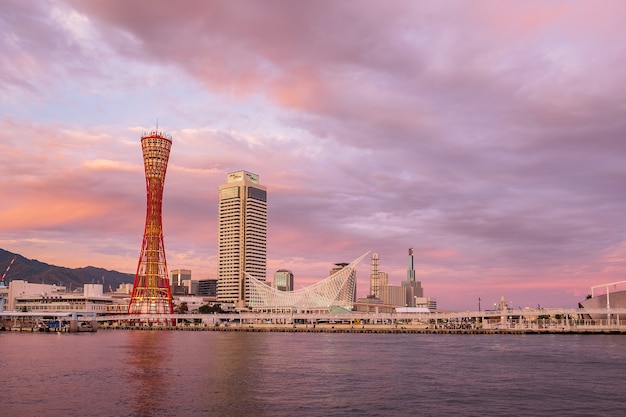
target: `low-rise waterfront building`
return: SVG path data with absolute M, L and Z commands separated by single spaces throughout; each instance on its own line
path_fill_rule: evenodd
M 115 292 L 116 293 L 126 294 L 130 295 L 132 294 L 133 284 L 131 283 L 123 283 L 119 285 Z
M 177 310 L 182 313 L 192 313 L 197 312 L 199 307 L 208 303 L 203 297 L 193 296 L 182 296 L 180 297 L 175 297 L 173 301 L 175 311 Z M 180 307 L 184 305 L 184 309 Z
M 108 307 L 114 304 L 113 298 L 103 296 L 103 288 L 102 284 L 85 284 L 84 289 L 82 293 L 70 293 L 59 291 L 59 287 L 55 285 L 29 283 L 21 280 L 12 280 L 9 286 L 8 306 L 7 310 L 13 311 L 32 312 L 40 312 L 44 311 L 57 312 L 93 312 L 97 314 L 106 314 L 108 311 Z
M 102 284 L 85 284 L 82 291 L 67 292 L 64 287 L 53 285 L 32 283 L 22 280 L 11 281 L 4 297 L 5 299 L 4 311 L 27 312 L 65 312 L 94 313 L 100 315 L 126 312 L 129 300 L 128 295 L 124 294 L 110 293 L 104 296 Z

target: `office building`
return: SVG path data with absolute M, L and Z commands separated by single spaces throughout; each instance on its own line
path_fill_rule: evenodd
M 275 288 L 281 291 L 294 291 L 294 276 L 291 270 L 281 269 L 275 272 L 274 277 L 274 288 Z
M 195 280 L 190 280 L 185 279 L 184 281 L 183 279 L 183 285 L 187 290 L 187 294 L 190 295 L 197 296 L 199 291 L 199 281 Z
M 406 306 L 412 307 L 416 307 L 416 298 L 423 298 L 423 290 L 421 286 L 421 282 L 416 280 L 416 276 L 414 266 L 414 257 L 413 248 L 409 248 L 408 253 L 408 259 L 409 263 L 407 271 L 407 280 L 401 283 L 405 289 L 406 293 Z
M 249 296 L 246 284 L 246 274 L 262 281 L 266 281 L 266 269 L 267 199 L 266 187 L 259 184 L 259 175 L 244 171 L 239 171 L 228 174 L 227 182 L 219 186 L 218 227 L 218 277 L 217 302 L 233 303 L 239 308 L 247 307 Z
M 198 290 L 197 295 L 204 297 L 217 297 L 217 279 L 207 279 L 205 280 L 198 280 Z
M 379 258 L 378 253 L 372 253 L 372 264 L 370 276 L 370 292 L 368 297 L 359 301 L 363 303 L 373 303 L 382 302 L 383 305 L 403 307 L 418 307 L 427 304 L 429 299 L 423 298 L 423 289 L 420 281 L 416 281 L 416 273 L 414 267 L 414 258 L 413 249 L 409 247 L 408 254 L 408 260 L 407 279 L 398 285 L 388 285 L 388 274 L 378 269 L 379 265 Z
M 183 281 L 187 280 L 191 280 L 191 270 L 183 269 L 176 269 L 170 271 L 170 283 L 173 285 L 183 286 Z
M 192 294 L 190 290 L 191 274 L 191 270 L 183 269 L 170 270 L 170 283 L 172 295 L 188 295 Z

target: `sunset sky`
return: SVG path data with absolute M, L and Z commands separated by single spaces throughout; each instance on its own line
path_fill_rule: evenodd
M 1 0 L 0 5 L 0 248 L 43 262 L 70 267 L 95 266 L 135 273 L 145 221 L 146 196 L 140 137 L 157 126 L 174 137 L 164 192 L 163 219 L 168 269 L 191 268 L 194 280 L 217 277 L 217 190 L 229 172 L 245 170 L 257 173 L 268 190 L 268 279 L 280 267 L 294 271 L 297 289 L 325 278 L 334 262 L 350 262 L 367 251 L 379 253 L 379 266 L 397 286 L 406 276 L 408 247 L 414 247 L 416 272 L 427 296 L 436 298 L 440 309 L 477 309 L 479 296 L 485 309 L 504 296 L 514 306 L 575 307 L 590 291 L 590 286 L 626 280 L 626 2 L 622 1 L 257 1 L 215 1 Z M 365 296 L 369 289 L 370 255 L 358 267 L 358 296 Z

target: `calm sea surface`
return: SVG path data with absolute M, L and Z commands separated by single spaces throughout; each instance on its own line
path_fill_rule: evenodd
M 259 417 L 360 416 L 626 416 L 626 336 L 558 335 L 470 335 L 182 332 L 176 331 L 101 331 L 91 334 L 0 333 L 0 416 L 255 416 Z

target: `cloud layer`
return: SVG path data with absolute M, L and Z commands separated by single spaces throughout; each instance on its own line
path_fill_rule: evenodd
M 417 274 L 428 296 L 437 298 L 442 309 L 476 308 L 479 296 L 486 306 L 504 296 L 516 306 L 576 306 L 593 285 L 621 280 L 625 269 L 624 246 L 626 113 L 624 2 L 436 2 L 294 2 L 290 1 L 186 2 L 184 8 L 171 2 L 47 1 L 6 1 L 0 5 L 0 109 L 0 247 L 51 263 L 73 267 L 90 264 L 133 273 L 138 259 L 145 214 L 145 187 L 139 139 L 157 123 L 174 137 L 164 196 L 165 241 L 169 268 L 191 268 L 195 278 L 216 277 L 217 188 L 229 172 L 243 169 L 258 173 L 269 194 L 268 270 L 292 269 L 298 285 L 308 285 L 326 276 L 334 262 L 349 262 L 367 251 L 380 253 L 380 266 L 395 284 L 406 278 L 407 248 L 415 248 Z M 369 264 L 359 270 L 359 296 L 368 293 Z

